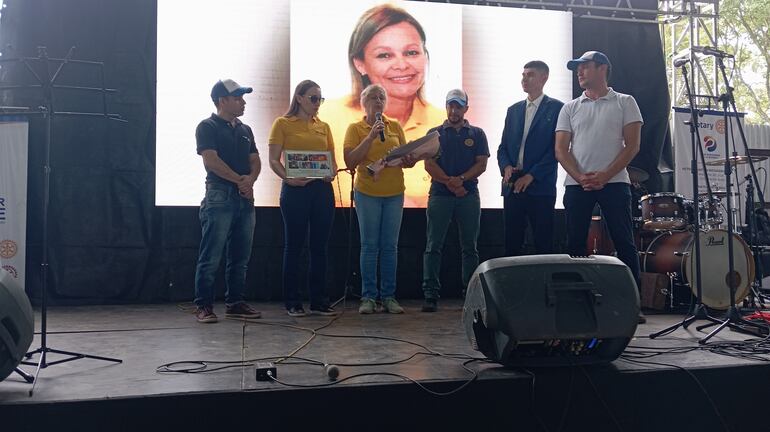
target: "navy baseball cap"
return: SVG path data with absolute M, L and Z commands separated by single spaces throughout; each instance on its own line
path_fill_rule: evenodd
M 211 91 L 211 98 L 215 103 L 220 97 L 233 96 L 241 96 L 247 93 L 251 93 L 254 89 L 250 87 L 243 87 L 231 79 L 225 79 L 217 82 L 213 87 Z
M 468 98 L 467 94 L 463 90 L 459 89 L 454 89 L 449 91 L 446 97 L 446 103 L 454 102 L 458 103 L 462 107 L 467 106 Z
M 567 63 L 567 68 L 573 71 L 577 69 L 578 65 L 587 62 L 592 61 L 598 64 L 605 64 L 611 66 L 611 64 L 608 58 L 604 53 L 597 51 L 587 51 L 579 58 L 571 60 Z

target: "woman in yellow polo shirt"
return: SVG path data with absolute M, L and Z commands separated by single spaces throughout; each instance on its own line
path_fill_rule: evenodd
M 289 315 L 295 317 L 305 316 L 299 289 L 299 255 L 309 232 L 310 263 L 309 268 L 310 312 L 322 315 L 334 315 L 334 311 L 330 306 L 326 291 L 327 245 L 330 237 L 334 214 L 333 176 L 321 179 L 301 178 L 288 178 L 282 157 L 285 150 L 330 151 L 332 159 L 332 173 L 336 173 L 333 138 L 328 124 L 317 118 L 317 111 L 324 100 L 319 85 L 306 79 L 297 85 L 289 109 L 285 115 L 277 118 L 273 123 L 269 138 L 269 161 L 271 169 L 283 180 L 280 197 L 280 206 L 284 224 L 283 287 L 285 306 Z
M 367 165 L 380 159 L 389 151 L 406 143 L 404 132 L 398 121 L 381 115 L 387 101 L 387 94 L 384 87 L 374 84 L 367 87 L 361 92 L 360 101 L 366 112 L 365 118 L 348 126 L 344 143 L 344 158 L 348 167 L 357 167 L 354 189 L 355 206 L 359 223 L 361 243 L 360 261 L 362 284 L 362 298 L 358 313 L 369 314 L 375 312 L 377 293 L 377 267 L 378 255 L 380 262 L 380 287 L 379 294 L 384 310 L 391 313 L 403 313 L 403 309 L 395 299 L 398 240 L 404 202 L 404 174 L 401 167 L 386 167 L 374 178 L 366 169 Z M 404 167 L 414 166 L 415 160 L 404 160 Z

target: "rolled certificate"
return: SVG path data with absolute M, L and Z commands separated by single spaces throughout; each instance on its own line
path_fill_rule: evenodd
M 410 154 L 417 161 L 435 157 L 438 153 L 440 147 L 439 138 L 439 132 L 433 131 L 425 136 L 399 147 L 395 148 L 389 152 L 381 159 L 370 164 L 366 167 L 369 174 L 373 176 L 376 181 L 380 172 L 386 167 L 400 166 L 403 162 L 403 158 Z

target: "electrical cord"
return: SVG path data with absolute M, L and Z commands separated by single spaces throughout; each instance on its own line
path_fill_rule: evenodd
M 765 196 L 768 177 L 768 173 L 766 168 L 761 166 L 756 169 L 756 171 L 762 171 L 763 173 L 763 181 L 761 186 L 762 194 Z
M 155 371 L 162 374 L 167 373 L 184 373 L 189 374 L 204 373 L 208 373 L 230 368 L 255 366 L 257 362 L 268 361 L 274 361 L 283 357 L 268 357 L 229 361 L 219 360 L 187 360 L 177 361 L 158 366 Z M 304 364 L 319 365 L 324 366 L 323 362 L 311 359 L 297 357 L 293 357 L 291 362 L 284 363 L 284 365 L 293 365 Z M 216 367 L 209 367 L 209 365 L 225 365 Z
M 532 408 L 532 414 L 539 425 L 545 432 L 550 432 L 542 419 L 537 412 L 536 395 L 536 375 L 532 372 L 527 369 L 523 369 L 524 372 L 528 374 L 531 378 L 530 389 L 530 397 Z
M 763 338 L 753 338 L 742 341 L 727 341 L 715 342 L 703 345 L 691 346 L 661 347 L 644 347 L 632 345 L 628 345 L 625 352 L 621 356 L 622 358 L 639 359 L 645 359 L 667 354 L 681 354 L 696 351 L 706 351 L 714 354 L 754 361 L 763 362 L 770 362 L 770 335 Z
M 320 331 L 330 326 L 344 314 L 344 308 L 343 312 L 337 315 L 324 324 L 316 328 L 303 327 L 289 324 L 250 319 L 233 319 L 244 323 L 242 337 L 245 338 L 245 328 L 247 323 L 280 327 L 311 333 L 310 337 L 299 346 L 286 355 L 255 359 L 245 359 L 230 361 L 187 360 L 168 363 L 157 367 L 156 373 L 208 373 L 233 368 L 254 367 L 258 361 L 270 361 L 287 365 L 306 364 L 321 366 L 326 366 L 326 363 L 317 360 L 298 357 L 297 353 L 306 347 L 318 336 L 333 338 L 368 339 L 383 340 L 409 344 L 420 348 L 425 351 L 416 352 L 403 359 L 380 362 L 356 363 L 335 363 L 339 366 L 349 367 L 378 366 L 390 366 L 406 362 L 420 355 L 458 360 L 464 360 L 461 364 L 462 368 L 471 373 L 471 377 L 458 387 L 447 392 L 437 392 L 426 387 L 422 384 L 408 376 L 387 372 L 370 372 L 352 375 L 329 383 L 317 384 L 297 384 L 285 382 L 271 376 L 270 378 L 277 383 L 292 387 L 314 388 L 335 385 L 357 377 L 372 376 L 392 376 L 418 385 L 421 389 L 434 396 L 447 396 L 455 393 L 465 388 L 478 378 L 479 372 L 469 368 L 468 364 L 478 361 L 490 361 L 485 358 L 479 358 L 464 354 L 447 354 L 438 352 L 422 344 L 404 339 L 382 336 L 327 334 Z M 241 346 L 245 346 L 244 338 Z
M 702 382 L 689 370 L 683 367 L 677 365 L 659 362 L 644 361 L 626 358 L 621 356 L 621 360 L 632 364 L 651 365 L 670 367 L 684 371 L 696 384 L 709 403 L 714 413 L 717 417 L 722 425 L 725 431 L 729 432 L 730 430 L 724 418 L 719 410 L 717 405 L 711 397 Z
M 447 392 L 440 392 L 430 389 L 418 381 L 405 375 L 388 372 L 370 372 L 351 375 L 335 381 L 319 384 L 298 384 L 282 381 L 274 377 L 270 376 L 271 380 L 288 387 L 303 388 L 316 388 L 333 386 L 352 379 L 357 378 L 371 376 L 386 376 L 395 377 L 414 384 L 424 391 L 431 395 L 440 397 L 452 395 L 462 390 L 476 380 L 481 375 L 478 371 L 471 369 L 467 365 L 478 360 L 471 359 L 461 363 L 461 367 L 473 375 L 467 380 L 457 387 Z
M 593 390 L 596 396 L 597 396 L 618 430 L 622 432 L 624 430 L 604 399 L 590 376 L 583 366 L 579 366 L 579 368 L 586 378 Z

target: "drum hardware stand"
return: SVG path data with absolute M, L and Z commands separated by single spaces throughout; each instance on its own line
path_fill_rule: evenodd
M 750 304 L 754 307 L 766 308 L 764 301 L 765 297 L 762 293 L 762 280 L 764 275 L 764 271 L 761 260 L 761 251 L 758 244 L 758 240 L 755 236 L 755 219 L 750 212 L 747 219 L 748 241 L 753 254 L 753 258 L 755 265 L 755 278 L 751 285 L 752 300 Z M 753 182 L 750 175 L 745 176 L 746 184 L 746 203 L 747 209 L 754 209 L 754 189 Z
M 699 340 L 699 344 L 706 344 L 708 340 L 726 327 L 743 333 L 756 334 L 752 329 L 767 333 L 769 328 L 765 325 L 756 323 L 744 319 L 735 304 L 735 296 L 738 276 L 735 272 L 733 252 L 734 248 L 733 235 L 733 219 L 728 217 L 728 233 L 727 237 L 728 249 L 728 287 L 730 304 L 724 318 L 716 329 L 703 338 Z M 732 161 L 728 156 L 730 150 L 729 141 L 731 124 L 728 117 L 728 108 L 732 107 L 732 112 L 735 116 L 754 181 L 758 181 L 746 140 L 742 125 L 738 118 L 738 113 L 733 94 L 733 89 L 729 84 L 723 60 L 724 55 L 713 55 L 721 73 L 726 92 L 717 99 L 722 103 L 723 115 L 725 126 L 725 160 L 724 169 L 727 198 L 731 197 L 731 185 Z M 762 208 L 764 208 L 764 196 L 760 187 L 756 187 Z M 720 321 L 713 322 L 695 328 L 699 330 L 715 325 Z M 731 214 L 732 208 L 731 201 L 727 199 L 728 214 Z M 733 156 L 737 157 L 737 152 L 733 150 Z M 756 211 L 752 208 L 752 218 Z
M 650 340 L 668 334 L 681 327 L 687 329 L 691 323 L 697 320 L 704 320 L 709 321 L 715 325 L 721 321 L 709 315 L 707 308 L 702 302 L 701 263 L 700 234 L 700 224 L 699 217 L 694 217 L 694 251 L 695 277 L 689 283 L 696 288 L 696 300 L 689 312 L 689 315 L 680 322 L 649 335 Z M 708 193 L 708 199 L 712 199 L 712 192 L 702 147 L 700 144 L 701 140 L 698 128 L 698 110 L 695 105 L 695 98 L 690 89 L 686 64 L 682 64 L 681 68 L 690 107 L 690 118 L 689 123 L 691 139 L 691 167 L 694 207 L 699 193 L 698 167 L 697 162 L 699 154 L 703 166 L 703 170 Z M 673 303 L 673 291 L 671 303 Z
M 355 281 L 360 279 L 360 275 L 355 270 L 355 266 L 353 260 L 353 253 L 354 223 L 355 215 L 353 210 L 355 201 L 354 196 L 354 192 L 356 169 L 354 168 L 337 169 L 337 173 L 346 172 L 350 174 L 351 178 L 350 200 L 348 226 L 348 238 L 347 261 L 347 269 L 343 296 L 330 305 L 335 308 L 338 304 L 345 302 L 349 294 L 354 294 L 356 291 L 356 285 Z
M 36 85 L 23 86 L 5 85 L 0 86 L 0 91 L 28 88 L 41 90 L 43 102 L 38 111 L 19 111 L 14 115 L 42 115 L 44 122 L 44 152 L 42 210 L 41 305 L 41 347 L 27 353 L 21 364 L 37 366 L 34 377 L 18 371 L 26 381 L 33 384 L 28 396 L 33 394 L 40 370 L 58 364 L 86 358 L 118 363 L 123 361 L 118 359 L 55 349 L 47 346 L 47 315 L 48 279 L 49 264 L 48 259 L 48 214 L 50 199 L 50 158 L 54 116 L 58 115 L 103 117 L 113 120 L 123 121 L 118 114 L 107 114 L 107 94 L 117 90 L 105 88 L 104 77 L 104 63 L 70 59 L 75 49 L 73 45 L 64 59 L 49 58 L 45 47 L 38 47 L 38 57 L 24 57 L 8 59 L 0 59 L 0 63 L 21 63 L 32 77 L 37 81 Z M 103 111 L 99 113 L 67 112 L 57 112 L 54 108 L 54 89 L 67 89 L 77 91 L 94 91 L 102 94 Z M 75 86 L 57 85 L 56 81 L 66 64 L 80 64 L 100 67 L 101 87 L 97 88 Z M 59 354 L 67 357 L 50 362 L 47 361 L 47 353 Z M 45 75 L 39 75 L 32 66 L 33 62 L 43 65 Z M 58 63 L 58 68 L 51 74 L 51 62 Z M 37 362 L 29 361 L 35 354 L 41 354 Z

